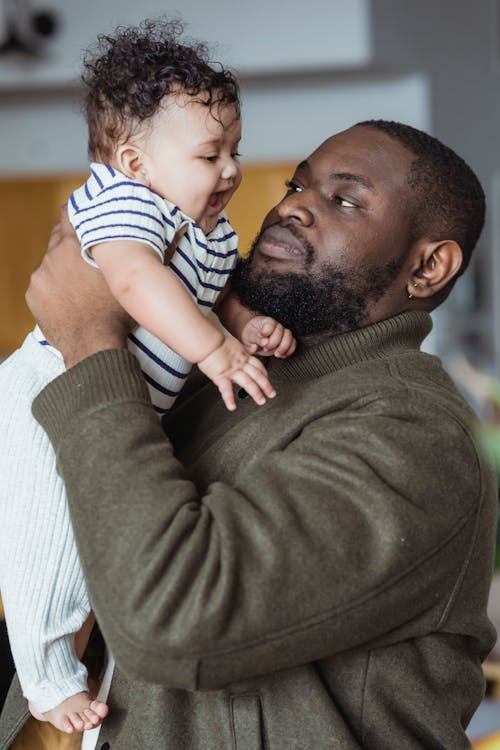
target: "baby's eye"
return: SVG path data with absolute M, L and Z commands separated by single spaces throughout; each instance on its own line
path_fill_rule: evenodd
M 241 153 L 239 152 L 233 152 L 231 155 L 231 157 L 232 159 L 237 160 L 241 157 Z
M 218 155 L 209 155 L 211 156 L 206 156 L 205 159 L 206 160 L 213 163 L 214 162 L 216 162 L 218 158 Z
M 286 186 L 289 192 L 302 192 L 303 188 L 295 182 L 292 180 L 286 180 L 285 182 L 285 186 Z

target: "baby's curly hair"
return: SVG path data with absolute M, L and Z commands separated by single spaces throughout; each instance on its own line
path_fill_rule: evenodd
M 210 64 L 208 47 L 200 41 L 179 42 L 185 28 L 179 20 L 149 19 L 134 27 L 118 27 L 112 35 L 100 35 L 95 46 L 89 49 L 85 55 L 82 79 L 86 87 L 85 110 L 89 136 L 88 150 L 90 158 L 105 161 L 110 159 L 116 147 L 138 132 L 146 121 L 157 113 L 165 96 L 182 91 L 194 96 L 201 95 L 199 101 L 211 109 L 216 104 L 234 105 L 236 116 L 240 116 L 239 86 L 234 75 L 220 64 Z

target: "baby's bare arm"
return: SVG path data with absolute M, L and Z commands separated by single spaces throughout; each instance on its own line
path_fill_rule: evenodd
M 231 284 L 231 280 L 229 280 L 220 296 L 214 309 L 222 324 L 231 334 L 240 340 L 244 328 L 251 318 L 258 314 L 242 305 L 237 295 L 232 291 Z
M 188 361 L 198 364 L 200 368 L 217 386 L 228 409 L 235 409 L 235 402 L 232 387 L 233 382 L 243 387 L 258 404 L 264 403 L 266 396 L 273 397 L 275 392 L 261 363 L 253 358 L 241 343 L 232 337 L 225 337 L 223 333 L 203 316 L 185 287 L 168 267 L 164 266 L 160 257 L 149 246 L 133 242 L 116 241 L 93 247 L 93 257 L 100 266 L 112 293 L 128 313 L 140 324 Z
M 186 288 L 169 268 L 163 264 L 159 255 L 149 246 L 138 242 L 120 240 L 97 245 L 92 250 L 92 255 L 100 267 L 113 295 L 135 321 L 156 336 L 186 360 L 195 363 L 204 359 L 223 343 L 224 335 L 202 315 Z
M 102 275 L 81 261 L 77 238 L 63 209 L 60 221 L 53 229 L 47 252 L 40 265 L 32 275 L 26 297 L 29 308 L 50 342 L 62 352 L 67 369 L 102 349 L 126 347 L 126 334 L 132 328 L 132 318 L 154 333 L 187 360 L 198 363 L 219 388 L 228 408 L 235 408 L 231 384 L 236 383 L 247 390 L 257 403 L 261 403 L 263 394 L 271 398 L 274 391 L 261 364 L 253 359 L 238 341 L 230 341 L 213 325 L 205 319 L 182 284 L 149 247 L 136 243 L 123 254 L 124 242 L 118 252 L 108 252 L 113 247 L 96 246 L 92 255 L 103 268 Z M 154 326 L 154 317 L 159 317 L 159 327 Z

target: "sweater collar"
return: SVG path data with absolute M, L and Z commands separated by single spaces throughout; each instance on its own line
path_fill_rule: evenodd
M 308 347 L 301 345 L 293 356 L 285 360 L 271 358 L 269 365 L 269 372 L 274 382 L 315 378 L 365 360 L 385 358 L 398 350 L 413 350 L 418 351 L 423 340 L 432 329 L 432 318 L 427 312 L 419 311 L 403 312 L 393 317 L 353 331 L 335 335 L 319 344 Z

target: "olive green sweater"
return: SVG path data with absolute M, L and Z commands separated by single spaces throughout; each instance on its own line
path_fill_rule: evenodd
M 66 486 L 79 550 L 96 616 L 118 665 L 110 696 L 110 715 L 102 730 L 98 747 L 107 742 L 112 750 L 414 750 L 461 750 L 470 746 L 464 730 L 484 691 L 480 663 L 493 644 L 494 633 L 485 613 L 493 560 L 497 500 L 495 477 L 476 452 L 474 416 L 436 359 L 418 350 L 431 325 L 426 313 L 407 313 L 360 330 L 336 336 L 285 361 L 272 361 L 269 373 L 279 395 L 263 407 L 241 398 L 236 414 L 227 412 L 212 384 L 189 382 L 164 426 L 173 443 L 167 442 L 153 411 L 136 361 L 126 351 L 106 351 L 89 358 L 51 383 L 36 400 L 33 412 L 50 436 Z M 5 749 L 22 721 L 21 697 L 15 686 L 4 712 L 0 747 Z

